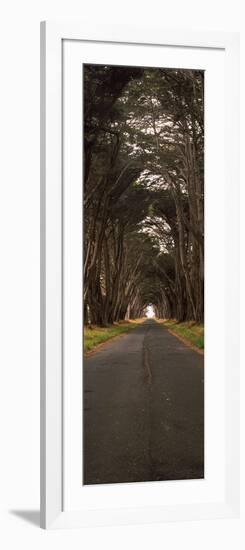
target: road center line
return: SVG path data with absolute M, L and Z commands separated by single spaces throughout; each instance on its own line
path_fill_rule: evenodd
M 153 384 L 152 383 L 152 374 L 150 366 L 150 359 L 149 350 L 147 344 L 147 336 L 149 329 L 148 329 L 145 335 L 143 342 L 143 365 L 146 371 L 146 380 L 149 385 Z

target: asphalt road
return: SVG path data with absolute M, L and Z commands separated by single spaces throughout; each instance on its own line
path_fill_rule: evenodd
M 130 333 L 110 342 L 95 354 L 85 359 L 84 368 L 84 483 L 88 484 L 204 478 L 204 379 L 203 356 L 184 345 L 182 342 L 153 320 L 148 320 Z

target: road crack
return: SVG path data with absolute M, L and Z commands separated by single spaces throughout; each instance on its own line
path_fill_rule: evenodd
M 143 366 L 145 370 L 146 374 L 145 378 L 147 383 L 150 385 L 152 384 L 152 373 L 150 363 L 150 353 L 148 344 L 147 340 L 147 336 L 149 329 L 148 329 L 145 335 L 143 342 Z

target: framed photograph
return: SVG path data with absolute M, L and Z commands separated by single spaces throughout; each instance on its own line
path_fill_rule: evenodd
M 41 23 L 41 527 L 56 528 L 232 517 L 239 515 L 239 329 L 231 320 L 239 317 L 239 95 L 238 90 L 239 36 L 233 33 L 203 33 L 158 28 L 93 26 L 75 23 Z

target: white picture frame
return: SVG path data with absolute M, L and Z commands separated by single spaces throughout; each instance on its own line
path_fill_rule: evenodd
M 239 38 L 235 33 L 194 32 L 153 28 L 106 26 L 93 27 L 79 23 L 41 23 L 41 30 L 41 524 L 42 528 L 77 527 L 93 525 L 140 523 L 195 519 L 234 517 L 239 513 L 239 335 L 237 324 L 229 324 L 229 338 L 224 335 L 228 328 L 229 319 L 238 317 L 239 303 L 239 251 L 239 169 L 239 129 L 238 86 Z M 150 496 L 147 505 L 133 505 L 128 485 L 124 486 L 124 506 L 114 506 L 115 496 L 111 506 L 102 504 L 94 508 L 89 501 L 86 510 L 86 493 L 83 499 L 83 508 L 77 507 L 75 500 L 70 498 L 68 508 L 66 504 L 67 483 L 71 481 L 66 471 L 72 459 L 76 465 L 81 457 L 67 454 L 64 430 L 69 428 L 69 417 L 79 409 L 69 410 L 68 420 L 64 408 L 67 392 L 66 384 L 73 388 L 74 381 L 64 376 L 64 366 L 66 354 L 64 343 L 67 310 L 64 297 L 64 273 L 66 268 L 64 256 L 64 245 L 67 237 L 64 222 L 67 196 L 64 192 L 66 173 L 63 162 L 66 148 L 66 132 L 70 130 L 64 122 L 64 93 L 65 81 L 64 69 L 64 42 L 93 44 L 126 45 L 140 50 L 147 47 L 168 48 L 178 48 L 184 60 L 188 52 L 196 52 L 197 60 L 207 50 L 210 58 L 218 52 L 222 52 L 224 72 L 224 130 L 225 152 L 224 165 L 221 170 L 221 190 L 224 194 L 224 259 L 224 325 L 220 353 L 220 368 L 222 372 L 221 397 L 224 406 L 220 410 L 220 418 L 224 427 L 223 439 L 224 447 L 224 472 L 218 500 L 215 495 L 190 501 L 172 496 L 170 503 L 160 504 Z M 76 309 L 74 318 L 77 323 L 76 332 L 80 338 L 79 309 Z M 75 219 L 74 231 L 79 230 L 81 207 Z M 77 301 L 81 298 L 80 288 L 74 285 Z M 77 144 L 76 148 L 82 152 L 82 144 L 76 133 Z M 75 48 L 70 48 L 69 55 L 75 57 Z M 79 404 L 80 391 L 73 400 Z M 75 363 L 79 366 L 79 351 Z M 210 414 L 218 414 L 214 407 Z M 215 345 L 210 341 L 210 350 Z M 199 489 L 195 486 L 196 495 Z

